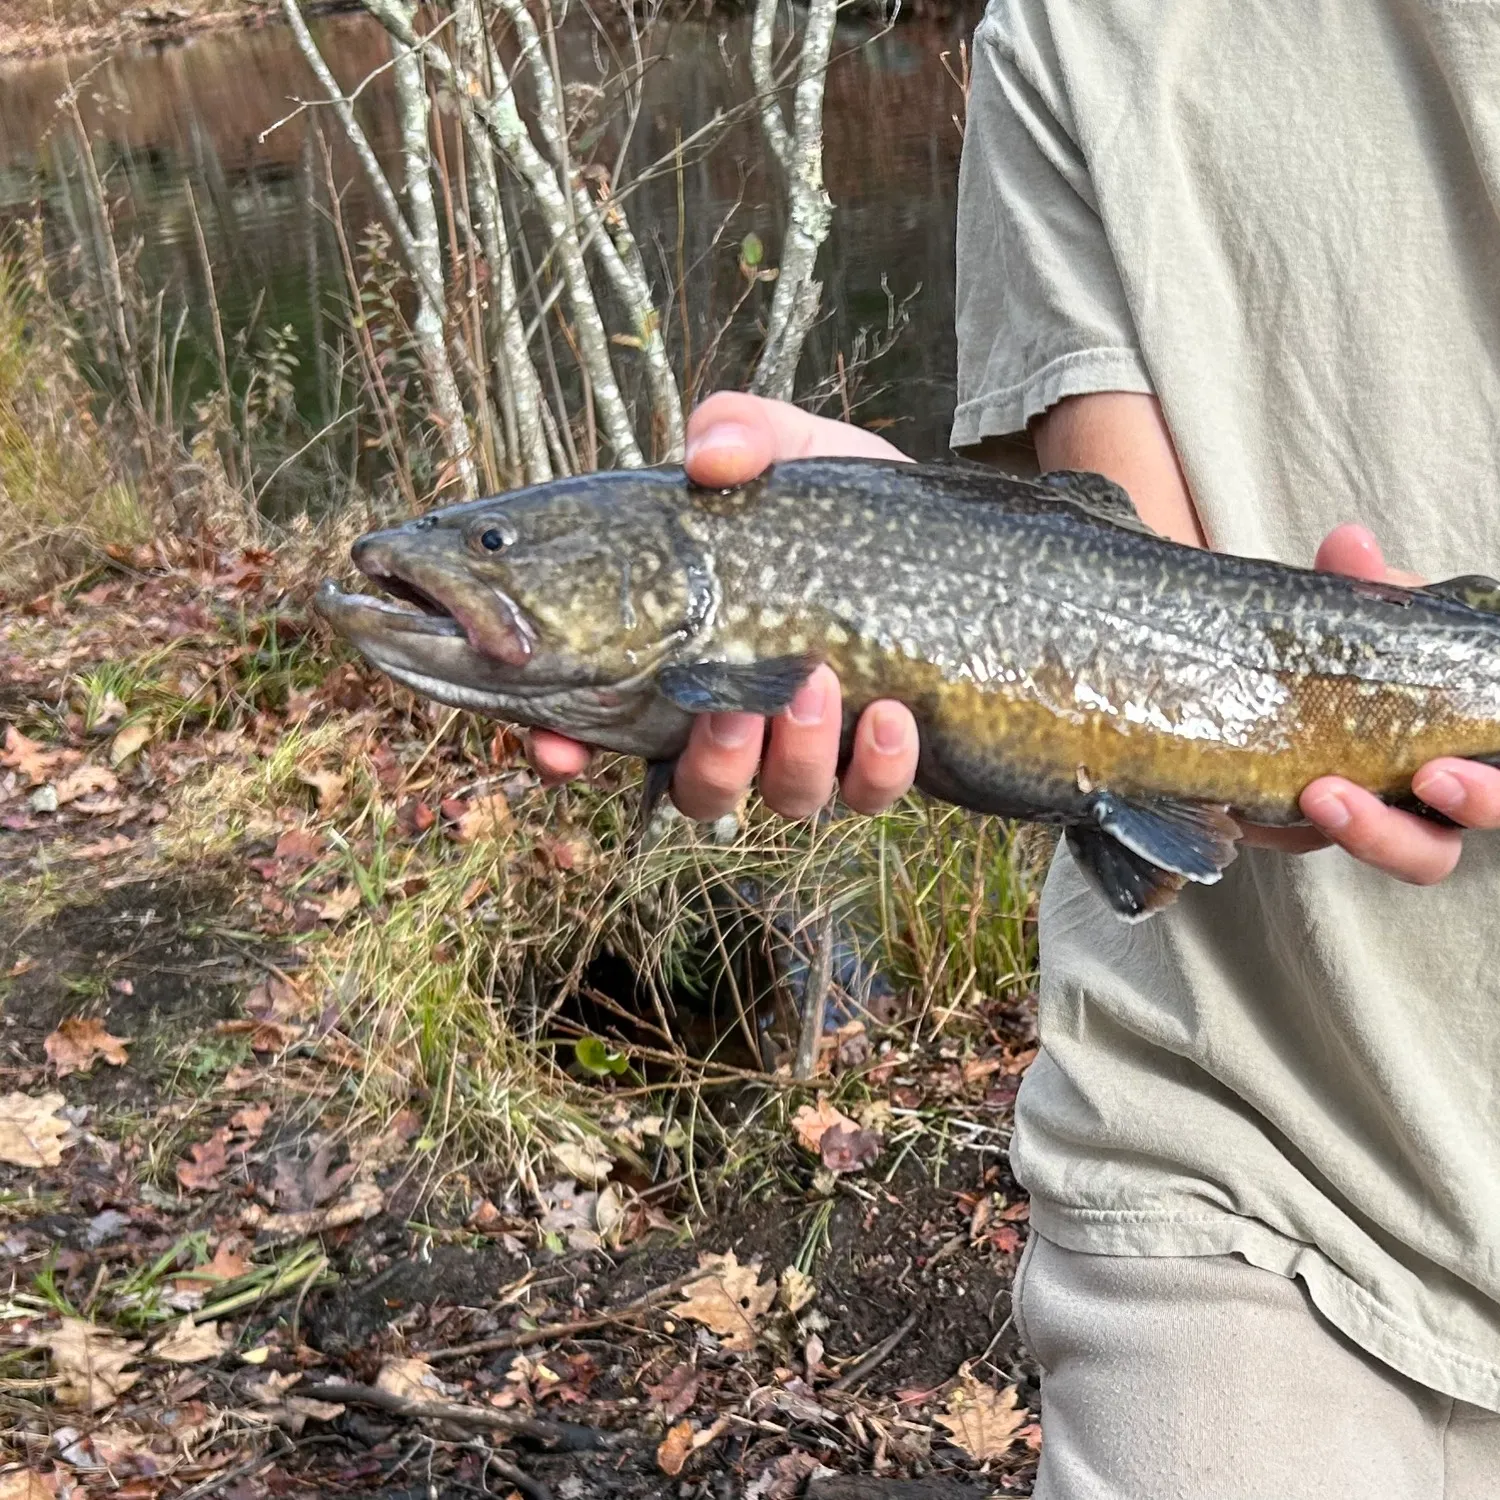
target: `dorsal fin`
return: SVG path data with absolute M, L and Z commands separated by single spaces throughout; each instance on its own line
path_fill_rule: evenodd
M 1040 475 L 1036 482 L 1059 492 L 1093 517 L 1119 527 L 1149 535 L 1157 534 L 1142 521 L 1127 491 L 1122 487 L 1098 473 L 1070 470 L 1052 470 Z
M 1483 575 L 1465 575 L 1425 585 L 1421 591 L 1441 598 L 1458 602 L 1478 611 L 1490 613 L 1500 613 L 1500 581 Z

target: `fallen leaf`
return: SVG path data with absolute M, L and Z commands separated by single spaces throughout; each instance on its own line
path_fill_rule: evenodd
M 362 896 L 357 886 L 351 885 L 336 890 L 313 903 L 317 914 L 321 920 L 336 924 L 345 918 L 361 904 Z
M 786 1310 L 795 1314 L 811 1303 L 817 1296 L 817 1287 L 813 1279 L 794 1266 L 789 1266 L 781 1272 L 776 1299 Z
M 0 767 L 18 770 L 25 774 L 33 785 L 47 780 L 59 757 L 59 751 L 47 751 L 38 743 L 29 739 L 13 726 L 8 726 L 0 754 Z
M 830 1171 L 841 1174 L 859 1171 L 870 1166 L 879 1158 L 881 1146 L 880 1137 L 871 1131 L 851 1126 L 834 1126 L 824 1132 L 820 1144 L 820 1156 L 823 1163 Z
M 139 721 L 126 725 L 113 737 L 109 752 L 110 765 L 117 768 L 133 755 L 139 751 L 150 741 L 153 731 L 151 725 L 144 721 Z
M 396 1397 L 419 1404 L 429 1404 L 446 1401 L 447 1397 L 440 1379 L 430 1365 L 418 1358 L 392 1358 L 383 1363 L 375 1382 L 376 1388 Z
M 819 1094 L 816 1107 L 805 1105 L 798 1109 L 792 1120 L 793 1129 L 799 1141 L 810 1153 L 819 1154 L 822 1140 L 828 1130 L 837 1127 L 852 1131 L 858 1128 L 855 1122 L 831 1105 L 826 1095 Z
M 273 852 L 273 858 L 291 863 L 312 863 L 322 854 L 324 845 L 320 835 L 306 829 L 293 828 L 281 835 Z
M 350 1161 L 336 1168 L 331 1166 L 337 1147 L 334 1141 L 323 1141 L 305 1160 L 282 1155 L 275 1162 L 274 1190 L 276 1207 L 283 1212 L 296 1212 L 309 1210 L 322 1206 L 336 1196 L 355 1174 L 358 1164 Z
M 55 1491 L 46 1484 L 40 1474 L 32 1469 L 14 1471 L 0 1476 L 0 1500 L 55 1500 Z
M 134 842 L 128 835 L 116 834 L 104 839 L 80 846 L 70 851 L 69 857 L 75 861 L 86 861 L 107 858 L 131 848 Z
M 460 842 L 469 843 L 484 838 L 494 837 L 502 832 L 510 820 L 509 802 L 503 793 L 497 792 L 471 800 L 458 820 L 457 837 Z
M 62 1142 L 71 1127 L 68 1122 L 57 1115 L 66 1102 L 62 1094 L 48 1093 L 38 1098 L 15 1092 L 0 1098 L 0 1160 L 17 1166 L 37 1168 L 57 1166 L 61 1162 Z
M 211 1260 L 173 1279 L 174 1293 L 196 1298 L 196 1302 L 187 1304 L 201 1306 L 207 1289 L 234 1281 L 248 1273 L 252 1263 L 236 1248 L 243 1242 L 233 1237 L 225 1237 L 216 1248 Z M 183 1306 L 182 1301 L 173 1304 Z
M 580 1182 L 593 1186 L 603 1182 L 615 1164 L 615 1158 L 596 1137 L 588 1137 L 580 1142 L 561 1142 L 553 1146 L 552 1153 L 560 1168 Z
M 691 1422 L 684 1419 L 673 1426 L 658 1447 L 656 1457 L 659 1468 L 668 1475 L 674 1477 L 680 1474 L 691 1451 L 694 1432 Z
M 242 1133 L 244 1138 L 237 1147 L 241 1154 L 259 1139 L 273 1111 L 272 1104 L 265 1102 L 258 1104 L 245 1106 L 231 1115 L 229 1121 L 230 1128 Z
M 679 1418 L 693 1406 L 699 1390 L 701 1379 L 700 1373 L 693 1365 L 685 1363 L 672 1369 L 659 1384 L 645 1386 L 647 1394 L 662 1406 L 662 1414 L 670 1421 Z
M 732 1352 L 749 1352 L 754 1348 L 757 1321 L 771 1306 L 777 1295 L 777 1284 L 773 1281 L 760 1283 L 758 1267 L 740 1265 L 731 1250 L 723 1255 L 708 1254 L 700 1257 L 699 1268 L 704 1274 L 684 1287 L 685 1297 L 671 1309 L 677 1316 L 699 1322 L 721 1337 L 722 1348 Z
M 60 1078 L 75 1072 L 90 1072 L 96 1058 L 102 1058 L 110 1066 L 121 1067 L 129 1060 L 126 1048 L 129 1039 L 110 1035 L 97 1018 L 74 1017 L 65 1020 L 44 1040 L 44 1051 Z
M 1028 1422 L 1030 1413 L 1018 1404 L 1016 1387 L 1012 1385 L 1000 1390 L 973 1378 L 966 1363 L 960 1369 L 959 1382 L 949 1396 L 947 1413 L 936 1414 L 934 1420 L 952 1434 L 955 1444 L 980 1462 L 1002 1458 L 1017 1443 L 1019 1430 Z
M 176 1164 L 176 1176 L 181 1186 L 190 1191 L 212 1192 L 220 1188 L 220 1176 L 227 1168 L 227 1150 L 230 1133 L 226 1127 L 218 1127 L 208 1140 L 191 1146 L 186 1157 Z
M 142 1343 L 123 1340 L 82 1319 L 63 1317 L 58 1328 L 35 1336 L 32 1344 L 50 1349 L 54 1372 L 59 1379 L 54 1392 L 59 1403 L 95 1412 L 110 1405 L 140 1379 L 140 1372 L 126 1369 L 141 1351 Z
M 219 1334 L 216 1323 L 194 1324 L 190 1318 L 184 1318 L 151 1350 L 154 1356 L 172 1363 L 189 1363 L 218 1358 L 230 1348 L 230 1342 Z
M 598 1194 L 579 1188 L 574 1180 L 563 1180 L 540 1190 L 538 1196 L 543 1210 L 539 1225 L 544 1235 L 557 1235 L 573 1249 L 599 1249 L 600 1237 L 595 1229 Z
M 347 784 L 347 777 L 329 771 L 319 770 L 304 770 L 299 773 L 298 779 L 315 790 L 318 795 L 318 811 L 325 814 L 333 811 L 342 800 Z
M 326 1208 L 294 1213 L 268 1214 L 257 1205 L 250 1205 L 241 1215 L 241 1225 L 278 1238 L 299 1238 L 321 1233 L 375 1217 L 385 1206 L 384 1194 L 376 1183 L 361 1180 L 354 1183 L 346 1197 Z
M 58 806 L 66 805 L 94 792 L 114 792 L 118 786 L 118 778 L 109 770 L 101 766 L 83 765 L 57 780 L 54 786 Z

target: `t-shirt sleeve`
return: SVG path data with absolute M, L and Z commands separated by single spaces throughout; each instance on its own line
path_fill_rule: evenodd
M 957 248 L 958 392 L 951 443 L 956 448 L 1023 430 L 1029 421 L 1066 396 L 1102 390 L 1153 391 L 1069 107 L 1063 72 L 1041 0 L 992 0 L 975 36 L 959 190 Z

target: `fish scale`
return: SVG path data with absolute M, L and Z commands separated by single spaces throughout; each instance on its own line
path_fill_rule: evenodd
M 1025 481 L 970 467 L 846 460 L 794 460 L 730 491 L 701 489 L 672 468 L 581 476 L 440 510 L 356 543 L 358 566 L 406 605 L 325 587 L 318 606 L 379 668 L 438 700 L 644 757 L 657 768 L 647 786 L 661 788 L 698 712 L 779 712 L 819 660 L 841 677 L 847 724 L 875 698 L 897 698 L 912 708 L 921 733 L 920 788 L 974 810 L 1063 824 L 1078 863 L 1121 916 L 1134 921 L 1167 904 L 1187 882 L 1212 884 L 1233 855 L 1239 820 L 1297 823 L 1299 792 L 1321 774 L 1342 773 L 1393 803 L 1410 804 L 1412 774 L 1435 755 L 1500 757 L 1500 584 L 1472 577 L 1413 591 L 1185 547 L 1150 533 L 1121 489 L 1096 474 L 1056 474 Z

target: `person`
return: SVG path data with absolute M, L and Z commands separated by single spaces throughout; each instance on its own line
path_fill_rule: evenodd
M 1159 1498 L 1457 1500 L 1500 1493 L 1500 845 L 1463 832 L 1500 826 L 1500 769 L 1446 758 L 1420 770 L 1413 791 L 1461 828 L 1395 810 L 1339 777 L 1319 778 L 1301 795 L 1306 830 L 1251 831 L 1220 885 L 1193 889 L 1151 923 L 1120 925 L 1059 853 L 1040 903 L 1040 1054 L 1020 1089 L 1012 1161 L 1032 1197 L 1032 1232 L 1017 1279 L 1014 1315 L 1043 1372 L 1039 1500 Z M 1500 568 L 1500 3 L 1424 0 L 1277 6 L 1222 0 L 992 0 L 976 35 L 960 187 L 956 447 L 985 455 L 1002 436 L 1029 429 L 1041 467 L 1099 470 L 1126 487 L 1147 523 L 1177 541 L 1389 579 L 1381 548 L 1426 579 Z M 811 815 L 832 793 L 840 716 L 838 682 L 821 669 L 772 727 L 763 764 L 761 721 L 729 714 L 698 721 L 672 792 L 685 814 L 707 819 L 730 809 L 758 771 L 766 803 L 793 818 Z M 738 394 L 717 394 L 694 414 L 686 464 L 704 485 L 741 483 L 775 460 L 813 454 L 900 455 L 877 436 Z M 854 810 L 882 809 L 911 785 L 919 743 L 909 713 L 882 702 L 862 715 L 842 795 Z M 539 734 L 533 756 L 553 776 L 580 770 L 583 748 Z

